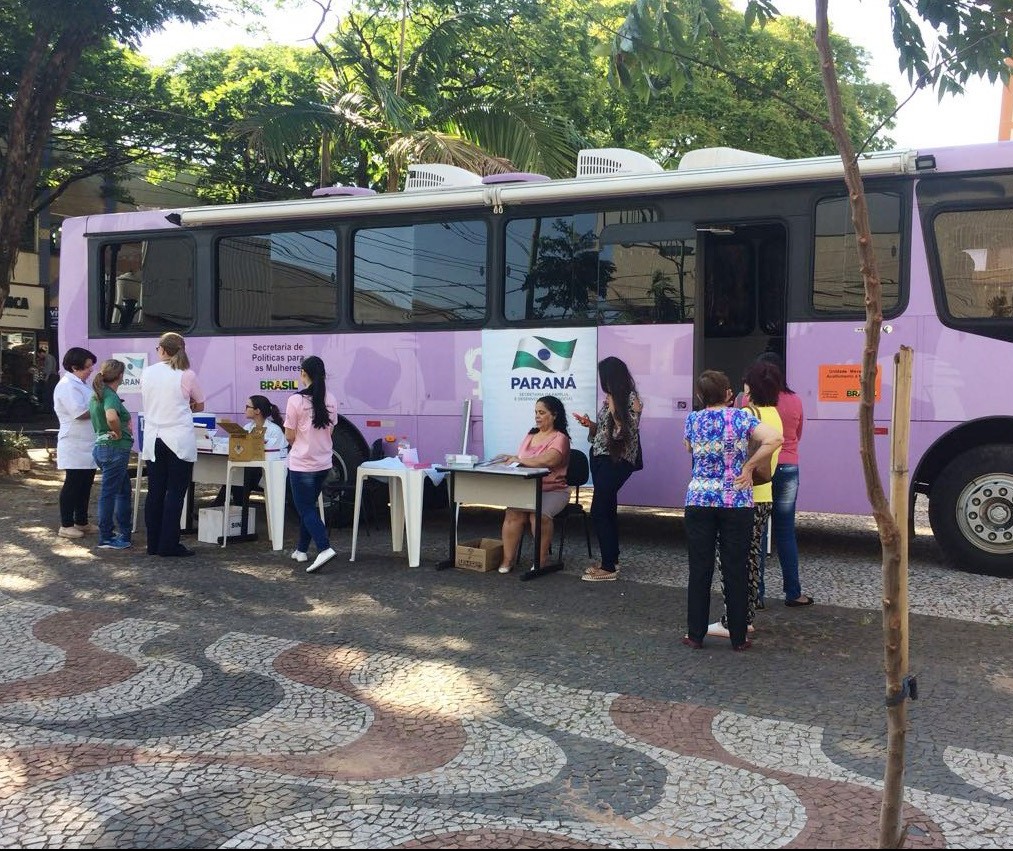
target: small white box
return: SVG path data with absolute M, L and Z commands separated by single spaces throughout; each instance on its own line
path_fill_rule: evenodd
M 222 533 L 223 508 L 201 508 L 198 513 L 198 541 L 208 543 L 217 543 Z M 232 505 L 229 509 L 229 537 L 235 537 L 241 534 L 241 517 L 242 507 Z M 255 506 L 250 506 L 248 512 L 246 534 L 253 534 L 256 530 L 256 510 Z

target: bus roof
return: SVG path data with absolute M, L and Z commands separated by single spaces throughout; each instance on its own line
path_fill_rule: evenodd
M 723 187 L 734 188 L 795 183 L 806 181 L 843 179 L 844 171 L 839 156 L 828 156 L 804 159 L 768 161 L 650 173 L 554 180 L 537 183 L 477 186 L 406 193 L 388 193 L 365 197 L 326 197 L 270 202 L 185 208 L 178 211 L 180 223 L 188 227 L 265 221 L 331 218 L 370 213 L 425 211 L 443 209 L 534 204 L 585 198 L 629 198 L 657 192 L 689 192 Z M 910 150 L 869 153 L 859 159 L 863 177 L 908 174 L 915 172 L 917 153 Z

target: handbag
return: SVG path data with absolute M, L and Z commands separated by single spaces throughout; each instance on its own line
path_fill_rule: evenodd
M 769 484 L 772 480 L 773 470 L 772 457 L 764 463 L 754 466 L 752 470 L 752 483 L 754 487 Z M 750 459 L 759 451 L 761 444 L 759 440 L 752 436 L 749 438 L 747 450 Z M 759 413 L 751 404 L 747 409 L 759 420 Z

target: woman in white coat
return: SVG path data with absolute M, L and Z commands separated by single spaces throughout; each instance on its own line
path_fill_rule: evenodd
M 148 554 L 166 557 L 191 557 L 195 552 L 180 543 L 180 517 L 197 456 L 192 413 L 203 411 L 205 397 L 194 372 L 190 369 L 183 336 L 169 331 L 160 338 L 156 351 L 160 361 L 144 369 L 141 378 L 141 389 L 145 419 L 142 458 L 147 462 L 148 488 L 145 509 Z
M 88 350 L 80 347 L 71 347 L 65 354 L 62 362 L 65 373 L 53 390 L 53 407 L 60 422 L 57 443 L 57 467 L 65 471 L 65 478 L 59 499 L 61 525 L 57 533 L 61 537 L 74 539 L 98 531 L 98 527 L 88 521 L 90 495 L 96 472 L 96 466 L 92 455 L 95 443 L 95 434 L 91 424 L 89 405 L 92 393 L 87 383 L 96 362 L 96 356 Z

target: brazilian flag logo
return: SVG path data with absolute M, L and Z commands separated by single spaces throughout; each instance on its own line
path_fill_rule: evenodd
M 576 344 L 576 339 L 561 341 L 539 336 L 524 337 L 519 341 L 513 364 L 512 369 L 528 368 L 552 374 L 557 374 L 569 370 Z

